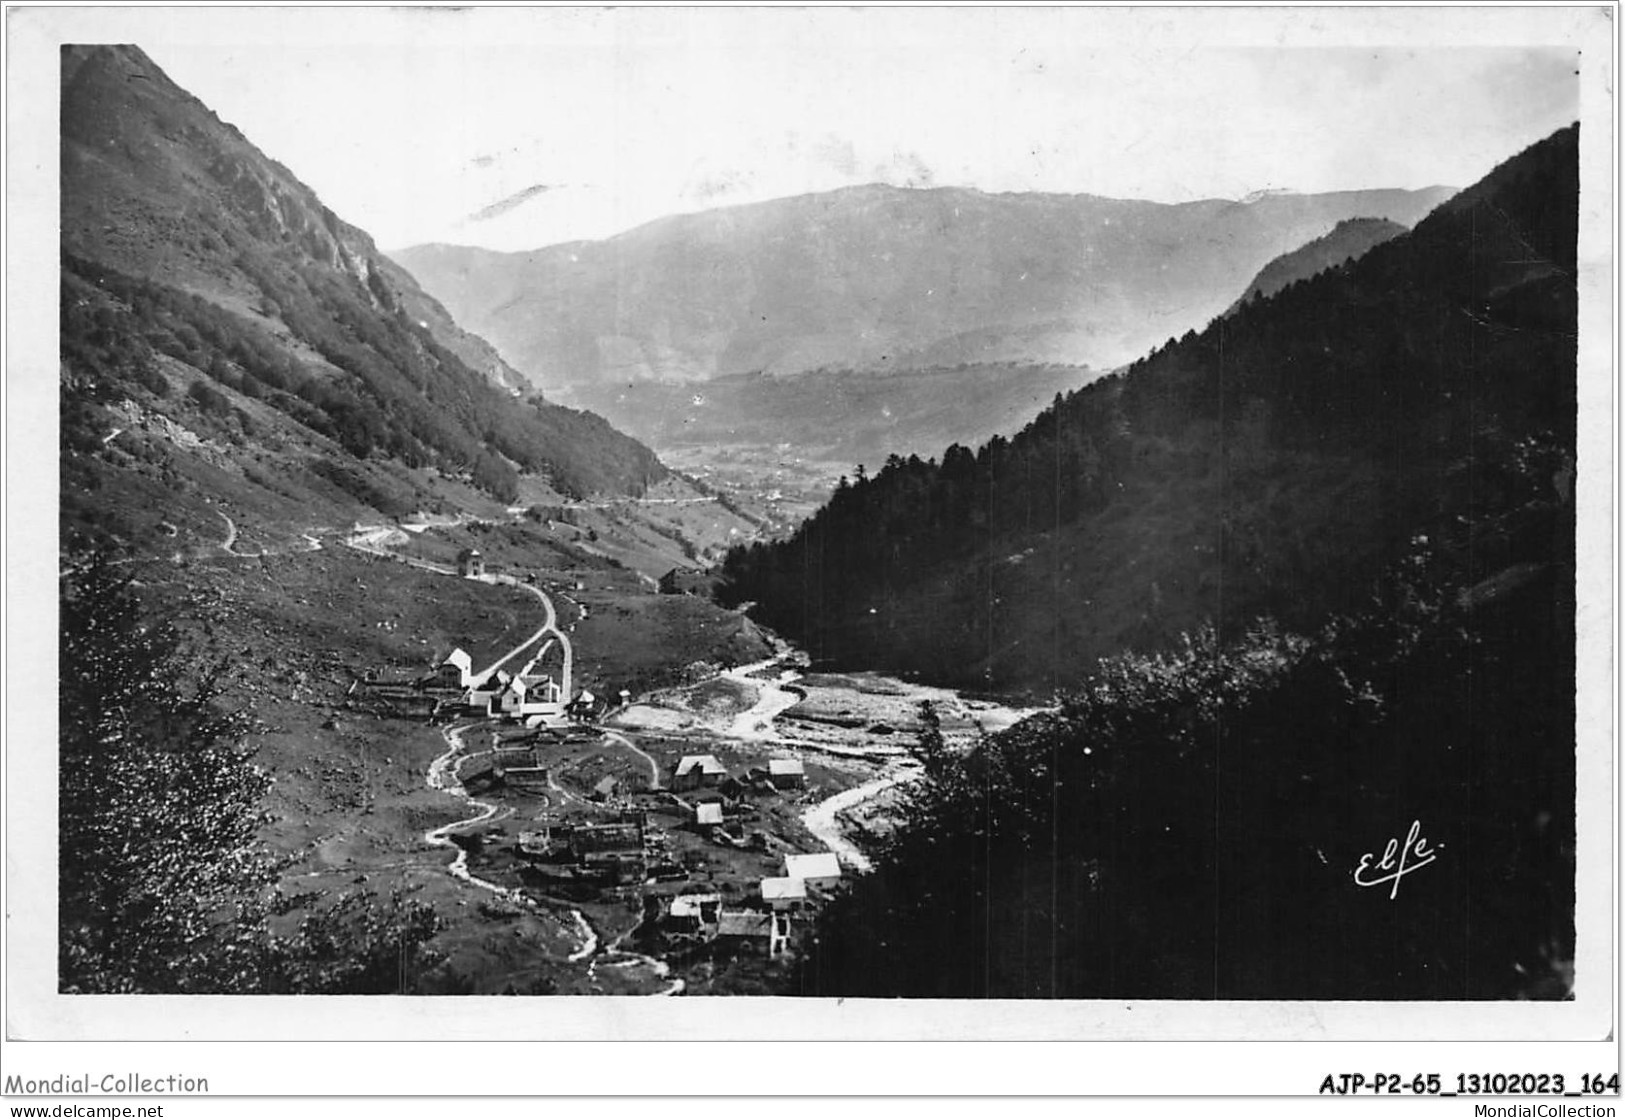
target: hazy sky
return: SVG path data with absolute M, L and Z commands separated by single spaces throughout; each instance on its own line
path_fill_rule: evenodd
M 1285 188 L 1303 190 L 1469 183 L 1524 146 L 1579 117 L 1576 51 L 1485 30 L 1485 9 L 1432 10 L 1044 9 L 625 9 L 282 11 L 271 14 L 176 11 L 136 41 L 167 73 L 317 190 L 327 204 L 391 249 L 431 239 L 516 248 L 610 234 L 668 213 L 868 182 L 1070 192 L 1179 201 Z M 531 187 L 527 202 L 479 222 L 468 216 Z M 1438 44 L 1530 43 L 1517 47 Z

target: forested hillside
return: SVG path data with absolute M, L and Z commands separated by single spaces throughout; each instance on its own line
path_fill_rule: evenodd
M 947 451 L 940 462 L 893 458 L 876 476 L 851 479 L 789 541 L 734 551 L 727 562 L 730 601 L 755 601 L 758 618 L 806 643 L 816 659 L 917 671 L 947 683 L 1044 690 L 1083 681 L 1099 657 L 1126 649 L 1161 649 L 1209 619 L 1228 640 L 1266 611 L 1292 627 L 1313 627 L 1331 612 L 1361 609 L 1384 571 L 1419 533 L 1468 550 L 1467 579 L 1484 579 L 1528 557 L 1496 522 L 1518 478 L 1543 478 L 1551 502 L 1572 470 L 1575 389 L 1574 288 L 1577 129 L 1569 129 L 1528 150 L 1434 213 L 1410 234 L 1379 246 L 1352 266 L 1290 287 L 1168 344 L 1117 375 L 1066 395 L 1015 437 Z
M 953 679 L 1065 687 L 1052 710 L 955 755 L 929 725 L 917 749 L 923 772 L 904 794 L 874 870 L 827 910 L 792 990 L 822 996 L 1300 999 L 1565 999 L 1573 993 L 1575 874 L 1575 269 L 1578 129 L 1567 129 L 1518 156 L 1416 228 L 1349 267 L 1291 287 L 1152 354 L 1115 381 L 1068 396 L 1018 437 L 933 463 L 900 462 L 846 487 L 794 541 L 732 556 L 733 593 L 843 664 L 901 663 Z
M 1251 300 L 1274 294 L 1293 283 L 1308 279 L 1321 272 L 1356 260 L 1375 246 L 1407 232 L 1407 227 L 1399 223 L 1378 218 L 1352 218 L 1340 222 L 1330 232 L 1273 260 L 1261 270 L 1226 314 L 1232 314 L 1236 308 Z

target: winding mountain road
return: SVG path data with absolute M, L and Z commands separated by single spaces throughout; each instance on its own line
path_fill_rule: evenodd
M 474 577 L 479 582 L 512 587 L 534 595 L 543 604 L 544 620 L 538 630 L 501 656 L 476 676 L 482 678 L 487 677 L 547 636 L 555 636 L 560 642 L 566 665 L 572 664 L 573 651 L 567 636 L 557 625 L 557 613 L 551 598 L 542 588 L 507 575 L 488 574 Z M 384 548 L 384 543 L 402 530 L 389 526 L 359 526 L 342 542 L 352 549 L 377 557 L 404 563 L 411 567 L 441 575 L 457 576 L 456 570 L 447 566 L 405 557 Z
M 475 675 L 483 678 L 488 677 L 504 665 L 549 635 L 555 636 L 560 643 L 567 663 L 572 659 L 572 652 L 568 638 L 557 626 L 557 615 L 550 597 L 540 588 L 509 577 L 492 575 L 479 578 L 483 582 L 510 586 L 532 593 L 542 602 L 545 613 L 545 621 L 538 630 L 500 657 L 482 672 Z
M 218 508 L 215 512 L 223 519 L 226 525 L 226 534 L 220 545 L 222 551 L 228 555 L 245 558 L 259 558 L 265 554 L 261 552 L 249 553 L 237 551 L 234 546 L 238 536 L 238 529 L 233 519 Z

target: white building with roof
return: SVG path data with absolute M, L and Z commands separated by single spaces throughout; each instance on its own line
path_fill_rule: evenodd
M 521 715 L 526 702 L 527 684 L 522 678 L 514 678 L 508 682 L 498 695 L 496 702 L 497 708 L 503 715 L 514 716 Z
M 763 900 L 775 911 L 793 912 L 801 910 L 805 906 L 807 899 L 805 882 L 799 878 L 778 877 L 761 879 L 760 889 Z
M 435 673 L 436 683 L 451 687 L 466 688 L 472 683 L 473 667 L 471 655 L 458 646 L 436 668 Z
M 480 680 L 473 680 L 464 697 L 464 706 L 488 716 L 494 714 L 496 706 L 512 680 L 512 676 L 504 670 L 499 670 Z
M 830 889 L 840 882 L 842 873 L 837 855 L 833 852 L 827 852 L 798 855 L 787 855 L 785 859 L 785 874 L 787 878 L 799 879 L 810 885 L 823 889 Z

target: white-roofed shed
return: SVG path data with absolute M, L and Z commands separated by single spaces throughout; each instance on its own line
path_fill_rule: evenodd
M 800 879 L 813 886 L 826 889 L 834 886 L 841 880 L 842 872 L 837 855 L 833 851 L 801 855 L 788 855 L 785 859 L 786 878 Z

